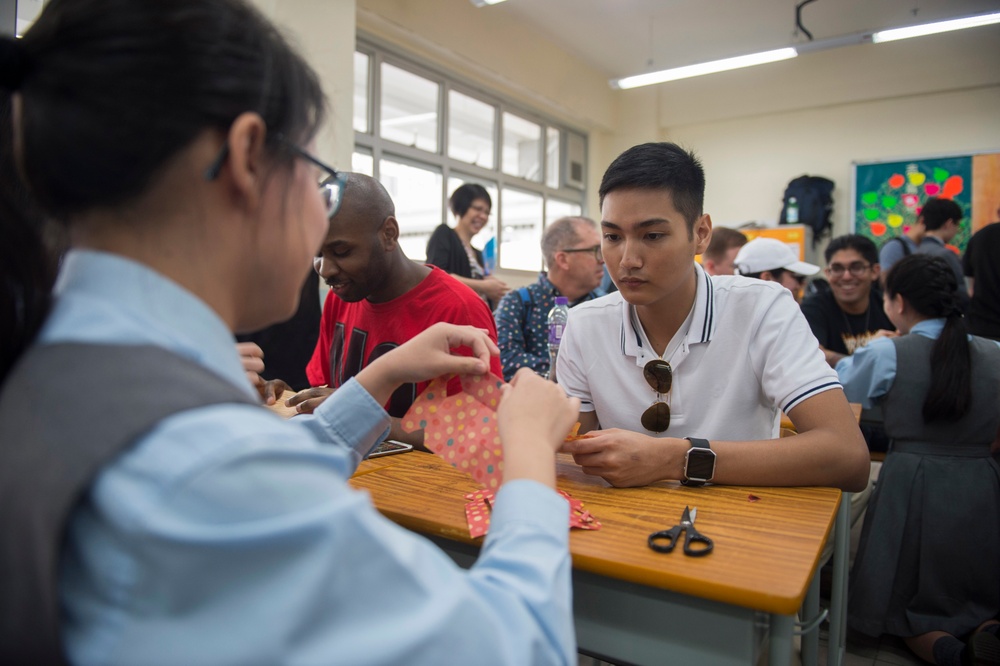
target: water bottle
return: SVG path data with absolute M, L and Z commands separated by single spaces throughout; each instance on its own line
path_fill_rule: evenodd
M 558 296 L 555 300 L 555 306 L 549 311 L 548 318 L 548 345 L 550 360 L 549 380 L 556 381 L 556 362 L 562 337 L 568 318 L 568 297 Z
M 799 220 L 799 209 L 797 199 L 795 196 L 789 198 L 786 209 L 786 224 L 796 224 Z
M 484 270 L 486 275 L 490 275 L 494 274 L 496 266 L 496 240 L 493 236 L 485 245 L 483 251 L 483 256 Z

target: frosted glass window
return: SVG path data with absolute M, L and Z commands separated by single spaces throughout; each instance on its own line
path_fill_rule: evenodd
M 547 136 L 546 147 L 546 179 L 545 184 L 549 187 L 556 189 L 560 187 L 560 130 L 550 127 L 546 131 Z
M 354 59 L 353 119 L 353 129 L 358 132 L 369 133 L 369 55 L 359 52 L 354 52 Z
M 448 198 L 458 187 L 467 182 L 482 185 L 487 191 L 491 198 L 492 206 L 490 217 L 488 222 L 479 233 L 472 239 L 472 245 L 478 249 L 482 250 L 486 243 L 496 235 L 496 225 L 498 206 L 498 192 L 496 183 L 480 181 L 476 179 L 453 176 L 449 178 L 446 194 Z M 454 217 L 448 209 L 447 214 L 450 224 L 453 224 Z
M 370 176 L 374 176 L 374 160 L 371 153 L 356 151 L 352 153 L 352 172 L 361 173 Z
M 542 234 L 543 200 L 540 195 L 504 187 L 501 194 L 502 214 L 501 247 L 499 257 L 500 268 L 517 270 L 540 271 L 542 267 L 542 258 L 540 244 Z
M 383 158 L 379 163 L 380 181 L 386 188 L 395 204 L 396 216 L 400 229 L 400 245 L 408 258 L 422 262 L 426 257 L 426 244 L 432 232 L 442 221 L 443 204 L 442 193 L 443 177 L 440 171 L 429 168 L 424 168 Z
M 439 84 L 387 63 L 382 63 L 381 68 L 382 98 L 381 96 L 380 137 L 399 143 L 434 153 L 438 153 L 438 112 Z
M 453 90 L 449 94 L 449 102 L 448 155 L 453 158 L 485 168 L 494 168 L 494 136 L 496 107 Z
M 546 203 L 545 225 L 548 226 L 560 218 L 572 216 L 580 216 L 582 213 L 582 207 L 577 203 L 567 202 L 555 199 L 549 198 Z
M 540 148 L 542 139 L 542 127 L 538 124 L 504 111 L 503 118 L 503 137 L 502 172 L 534 181 L 541 182 Z

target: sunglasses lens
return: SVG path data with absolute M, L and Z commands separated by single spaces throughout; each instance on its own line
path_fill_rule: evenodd
M 668 404 L 663 402 L 658 401 L 651 405 L 642 415 L 640 420 L 644 428 L 652 432 L 664 432 L 669 427 L 670 421 L 670 409 Z
M 660 359 L 654 359 L 645 365 L 643 371 L 643 375 L 649 385 L 658 393 L 665 393 L 669 392 L 672 384 L 672 370 L 669 363 Z

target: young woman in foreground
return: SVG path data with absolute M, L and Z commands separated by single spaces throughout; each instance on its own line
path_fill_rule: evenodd
M 389 426 L 381 406 L 398 384 L 450 373 L 483 373 L 496 349 L 481 330 L 439 324 L 370 365 L 311 416 L 284 421 L 258 405 L 233 343 L 233 333 L 259 329 L 294 313 L 301 285 L 339 202 L 339 176 L 312 157 L 314 136 L 323 118 L 323 97 L 315 75 L 266 20 L 240 0 L 52 0 L 22 40 L 0 38 L 0 94 L 12 96 L 14 114 L 4 136 L 12 136 L 19 183 L 4 182 L 3 229 L 21 229 L 16 254 L 44 256 L 14 185 L 25 186 L 33 205 L 68 228 L 73 247 L 63 260 L 47 317 L 45 273 L 3 263 L 4 340 L 21 341 L 4 349 L 0 427 L 0 662 L 224 664 L 568 663 L 576 659 L 571 612 L 567 503 L 554 491 L 554 452 L 576 418 L 578 406 L 557 387 L 528 373 L 518 376 L 498 409 L 506 472 L 482 555 L 471 571 L 463 571 L 431 543 L 387 521 L 345 481 Z M 473 358 L 450 354 L 458 345 L 472 348 Z

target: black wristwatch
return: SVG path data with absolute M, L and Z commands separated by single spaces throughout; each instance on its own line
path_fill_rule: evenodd
M 685 458 L 684 474 L 685 478 L 680 483 L 688 486 L 701 486 L 713 480 L 717 455 L 711 450 L 709 440 L 691 437 L 685 437 L 693 445 L 687 452 Z

